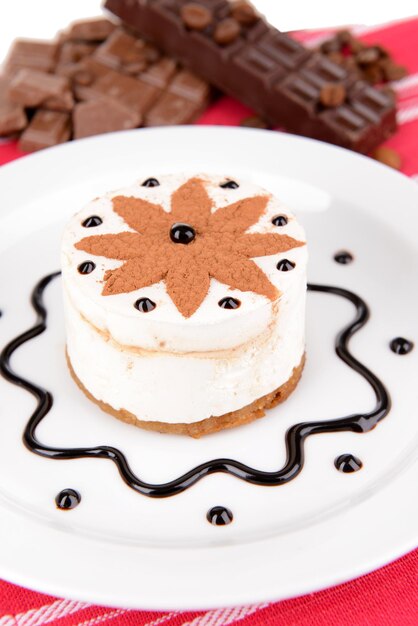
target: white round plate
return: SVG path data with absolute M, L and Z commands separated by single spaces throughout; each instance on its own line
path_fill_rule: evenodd
M 365 157 L 322 143 L 273 132 L 215 127 L 180 127 L 113 134 L 67 144 L 9 164 L 0 170 L 1 203 L 0 208 L 0 340 L 2 345 L 34 324 L 36 318 L 28 300 L 33 286 L 43 276 L 58 269 L 61 232 L 67 219 L 93 197 L 143 178 L 169 172 L 210 172 L 251 179 L 284 199 L 306 227 L 310 249 L 309 281 L 348 288 L 363 297 L 371 309 L 371 321 L 352 338 L 351 351 L 380 377 L 392 395 L 393 409 L 372 432 L 317 435 L 307 439 L 305 467 L 296 479 L 281 487 L 259 487 L 224 474 L 210 475 L 179 496 L 156 500 L 138 494 L 122 481 L 114 464 L 107 459 L 52 460 L 32 454 L 22 443 L 22 433 L 36 402 L 26 391 L 0 379 L 0 576 L 22 585 L 54 594 L 114 606 L 161 609 L 196 609 L 287 598 L 340 583 L 381 566 L 413 548 L 417 544 L 418 510 L 415 489 L 418 477 L 414 462 L 418 429 L 418 291 L 418 187 L 408 179 Z M 118 421 L 102 412 L 79 392 L 67 372 L 59 277 L 46 288 L 45 301 L 49 316 L 47 331 L 22 346 L 12 357 L 14 371 L 53 392 L 54 407 L 37 429 L 39 438 L 48 445 L 67 447 L 105 444 L 122 449 L 135 473 L 148 482 L 168 482 L 202 462 L 221 457 L 233 458 L 264 471 L 279 470 L 285 463 L 284 433 L 296 422 L 337 417 L 373 409 L 375 397 L 367 382 L 335 356 L 334 343 L 338 331 L 353 320 L 355 309 L 348 301 L 332 295 L 309 292 L 307 318 L 307 366 L 301 382 L 290 399 L 256 423 L 198 440 L 146 432 Z M 82 494 L 81 505 L 70 511 L 57 510 L 53 501 L 58 491 L 71 486 Z M 345 475 L 334 468 L 334 459 L 342 453 L 352 453 L 364 462 L 361 471 Z M 230 526 L 212 526 L 206 519 L 207 510 L 216 505 L 226 505 L 235 515 Z M 389 350 L 390 339 L 401 335 L 416 342 L 415 350 L 403 357 Z M 332 256 L 344 248 L 356 257 L 349 266 L 336 263 Z

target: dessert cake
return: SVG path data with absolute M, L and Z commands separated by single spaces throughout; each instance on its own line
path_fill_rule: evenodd
M 303 230 L 289 210 L 274 196 L 252 183 L 220 176 L 163 175 L 150 178 L 93 200 L 69 222 L 64 233 L 62 253 L 62 266 L 67 336 L 67 360 L 73 378 L 86 395 L 104 410 L 125 421 L 147 429 L 189 435 L 195 437 L 249 422 L 264 415 L 264 410 L 286 399 L 298 383 L 304 364 L 304 346 L 307 249 Z

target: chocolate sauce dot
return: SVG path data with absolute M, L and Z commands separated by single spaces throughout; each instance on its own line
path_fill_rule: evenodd
M 147 187 L 155 187 L 160 185 L 159 181 L 157 179 L 153 178 L 147 178 L 142 184 L 142 186 Z
M 74 509 L 80 503 L 81 499 L 81 495 L 74 489 L 69 488 L 63 490 L 59 492 L 55 499 L 56 504 L 57 508 L 63 510 L 67 510 Z
M 175 223 L 170 230 L 170 236 L 171 240 L 175 243 L 185 244 L 186 245 L 190 243 L 195 239 L 196 233 L 193 227 L 188 224 L 182 223 Z
M 102 224 L 103 222 L 101 218 L 98 216 L 95 215 L 88 217 L 82 224 L 83 227 L 87 228 L 96 227 Z
M 337 252 L 334 256 L 334 259 L 337 263 L 345 265 L 351 263 L 354 259 L 353 255 L 350 252 L 346 251 L 339 251 L 341 252 Z
M 231 511 L 227 508 L 222 506 L 215 506 L 208 511 L 207 515 L 207 519 L 212 525 L 221 526 L 230 524 L 233 520 L 233 515 Z
M 236 309 L 240 307 L 241 303 L 238 299 L 231 297 L 227 297 L 222 299 L 218 302 L 219 307 L 223 308 L 224 309 Z
M 288 221 L 287 217 L 283 215 L 279 215 L 275 217 L 272 220 L 273 225 L 277 226 L 278 227 L 282 227 L 286 225 L 287 225 Z
M 341 472 L 346 473 L 352 473 L 357 471 L 361 469 L 363 464 L 360 459 L 351 454 L 343 454 L 336 458 L 334 462 L 335 467 Z
M 96 266 L 94 262 L 90 261 L 85 261 L 78 266 L 78 270 L 80 274 L 85 275 L 89 274 L 94 271 L 94 270 Z
M 137 310 L 144 313 L 150 312 L 156 308 L 156 304 L 151 300 L 148 298 L 141 298 L 136 301 L 134 305 Z
M 281 271 L 285 272 L 293 270 L 295 267 L 295 263 L 294 263 L 287 259 L 282 259 L 282 260 L 278 262 L 277 266 L 276 266 L 279 271 Z
M 239 184 L 235 181 L 231 180 L 229 180 L 225 182 L 221 184 L 220 183 L 220 187 L 224 189 L 235 189 L 239 188 Z
M 390 349 L 395 353 L 399 355 L 405 355 L 409 353 L 413 350 L 414 346 L 413 342 L 410 341 L 402 337 L 397 337 L 390 342 Z

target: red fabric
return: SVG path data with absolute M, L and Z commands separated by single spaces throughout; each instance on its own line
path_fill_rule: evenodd
M 375 572 L 334 588 L 299 598 L 271 604 L 210 611 L 164 613 L 104 608 L 47 596 L 0 581 L 0 626 L 40 626 L 44 624 L 55 626 L 91 626 L 110 623 L 115 626 L 156 626 L 162 624 L 169 626 L 222 626 L 228 624 L 246 626 L 338 626 L 345 624 L 352 626 L 418 626 L 418 549 L 393 563 Z M 407 66 L 411 76 L 395 86 L 398 92 L 400 129 L 398 133 L 386 143 L 397 150 L 402 157 L 404 174 L 418 178 L 418 18 L 365 31 L 360 36 L 368 43 L 378 42 L 388 48 L 398 62 Z M 212 106 L 199 120 L 198 124 L 236 125 L 252 112 L 230 98 L 223 98 Z M 17 147 L 16 142 L 0 143 L 0 165 L 22 156 Z M 319 31 L 315 33 L 302 32 L 294 35 L 308 44 L 327 32 Z

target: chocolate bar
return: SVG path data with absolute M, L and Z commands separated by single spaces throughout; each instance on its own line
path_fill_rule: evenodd
M 191 70 L 221 90 L 237 98 L 251 108 L 271 125 L 284 126 L 288 131 L 322 140 L 365 153 L 371 151 L 396 130 L 396 113 L 395 100 L 390 93 L 380 91 L 358 78 L 357 72 L 334 62 L 321 53 L 308 50 L 289 36 L 276 30 L 257 14 L 249 3 L 242 1 L 232 3 L 225 0 L 200 0 L 193 2 L 182 0 L 106 0 L 105 7 L 120 18 L 127 25 L 157 45 L 167 54 L 174 57 Z

